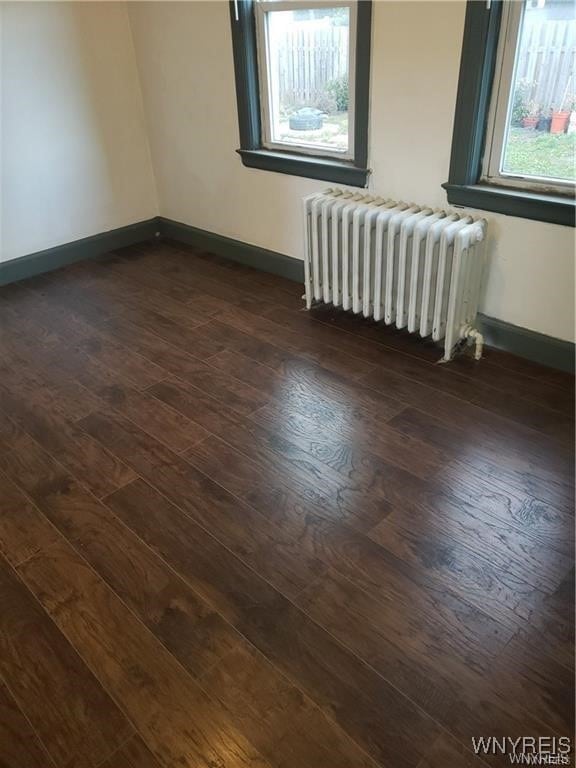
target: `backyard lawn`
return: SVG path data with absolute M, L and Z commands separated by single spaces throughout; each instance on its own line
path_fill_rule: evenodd
M 576 176 L 575 167 L 576 133 L 566 134 L 553 134 L 522 128 L 512 128 L 510 132 L 503 167 L 504 172 L 571 180 L 575 180 Z

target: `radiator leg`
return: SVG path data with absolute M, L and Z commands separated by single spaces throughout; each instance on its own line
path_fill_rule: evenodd
M 302 309 L 302 311 L 307 311 L 314 307 L 324 303 L 322 300 L 315 300 L 311 293 L 304 293 L 301 298 L 305 301 L 305 305 Z

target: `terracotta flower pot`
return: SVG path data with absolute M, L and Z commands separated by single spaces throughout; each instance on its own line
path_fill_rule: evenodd
M 550 132 L 554 134 L 564 133 L 566 129 L 570 116 L 570 111 L 554 111 L 552 114 Z
M 529 128 L 533 129 L 535 128 L 537 124 L 539 119 L 538 116 L 530 116 L 528 117 L 524 117 L 522 121 L 522 124 L 524 128 Z

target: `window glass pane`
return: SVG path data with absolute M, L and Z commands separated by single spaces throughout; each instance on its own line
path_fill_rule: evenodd
M 328 151 L 345 153 L 349 151 L 349 104 L 350 100 L 349 63 L 350 9 L 346 7 L 285 11 L 272 11 L 267 13 L 268 69 L 270 103 L 270 135 L 272 141 Z
M 527 0 L 520 29 L 519 44 L 516 56 L 515 75 L 511 90 L 507 132 L 504 143 L 501 172 L 510 174 L 554 180 L 575 181 L 576 97 L 575 67 L 576 23 L 573 0 Z

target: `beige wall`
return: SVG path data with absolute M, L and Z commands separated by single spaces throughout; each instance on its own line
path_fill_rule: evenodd
M 242 167 L 236 152 L 238 137 L 228 6 L 225 0 L 206 2 L 130 2 L 78 3 L 1 3 L 1 95 L 0 260 L 12 258 L 162 214 L 176 220 L 301 258 L 300 198 L 326 184 Z M 429 204 L 445 205 L 445 195 L 440 185 L 447 175 L 464 13 L 464 2 L 385 2 L 375 1 L 370 136 L 371 188 L 385 195 Z M 573 229 L 490 214 L 490 264 L 481 311 L 503 320 L 564 339 L 574 339 L 574 262 Z M 139 88 L 143 89 L 146 121 L 160 203 L 158 207 Z M 137 71 L 132 37 L 136 46 Z
M 238 135 L 228 3 L 218 0 L 210 2 L 130 2 L 129 6 L 162 214 L 179 221 L 301 258 L 300 197 L 327 184 L 243 167 L 236 153 Z M 371 94 L 370 155 L 372 189 L 389 196 L 427 204 L 446 205 L 445 194 L 440 185 L 447 177 L 464 16 L 464 2 L 387 2 L 375 1 Z M 493 317 L 564 339 L 574 339 L 574 264 L 573 229 L 496 215 L 490 215 L 490 265 L 482 310 Z
M 158 210 L 126 3 L 14 2 L 1 4 L 1 111 L 2 115 L 1 156 L 1 223 L 0 260 L 10 259 L 152 217 Z

